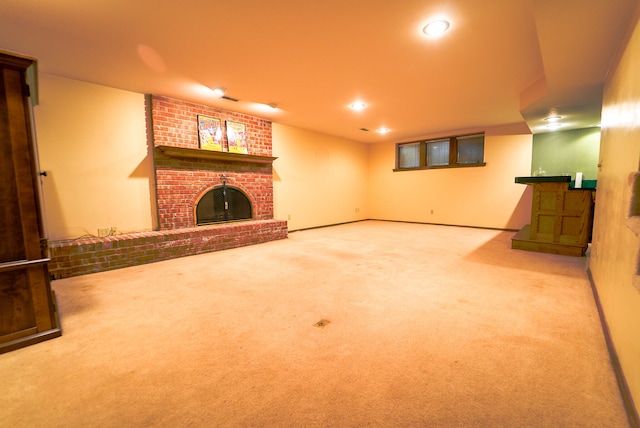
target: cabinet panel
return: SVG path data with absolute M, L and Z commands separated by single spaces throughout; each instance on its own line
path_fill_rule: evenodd
M 555 227 L 555 215 L 538 215 L 538 221 L 537 228 L 536 232 L 539 240 L 544 238 L 540 235 L 549 235 L 547 239 L 552 240 Z
M 35 328 L 36 324 L 32 300 L 28 282 L 28 276 L 26 271 L 10 271 L 0 273 L 0 339 L 13 333 Z
M 13 158 L 13 149 L 10 126 L 9 109 L 7 103 L 7 98 L 14 95 L 8 94 L 5 82 L 5 70 L 0 69 L 0 124 L 0 166 L 0 215 L 0 236 L 0 240 L 3 244 L 0 248 L 0 263 L 7 262 L 14 260 L 26 259 L 24 248 L 24 239 L 22 235 L 22 227 L 18 196 L 18 189 L 16 181 L 15 164 Z
M 569 177 L 518 177 L 515 181 L 532 186 L 533 192 L 531 223 L 521 230 L 512 241 L 512 248 L 523 249 L 569 255 L 584 255 L 590 239 L 593 209 L 594 190 L 586 189 L 569 189 Z
M 39 181 L 35 141 L 32 134 L 31 109 L 28 97 L 29 89 L 26 80 L 26 72 L 29 67 L 35 67 L 35 60 L 0 52 L 0 239 L 3 243 L 0 247 L 0 354 L 61 335 L 55 304 L 55 298 L 51 290 L 48 269 L 48 251 L 40 204 Z
M 556 209 L 557 196 L 557 192 L 554 188 L 550 190 L 540 190 L 539 195 L 539 203 L 538 210 L 546 210 L 555 211 Z

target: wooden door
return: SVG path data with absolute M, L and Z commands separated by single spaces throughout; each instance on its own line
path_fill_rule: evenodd
M 39 196 L 39 178 L 34 140 L 31 129 L 31 108 L 28 100 L 29 88 L 26 82 L 26 70 L 35 63 L 31 59 L 0 53 L 0 243 L 0 341 L 0 353 L 42 341 L 61 334 L 55 308 L 54 298 L 51 292 L 48 270 L 48 256 L 47 241 L 44 235 Z

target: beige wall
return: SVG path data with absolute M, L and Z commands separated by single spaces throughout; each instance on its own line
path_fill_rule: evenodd
M 277 219 L 288 220 L 289 229 L 293 230 L 372 218 L 486 227 L 518 229 L 529 221 L 530 197 L 525 186 L 513 183 L 514 176 L 528 175 L 531 161 L 531 135 L 487 129 L 485 144 L 486 167 L 393 173 L 395 156 L 393 143 L 369 145 L 274 123 L 273 128 L 274 182 L 274 212 Z M 58 240 L 98 234 L 98 229 L 114 227 L 121 233 L 154 229 L 156 220 L 153 184 L 153 168 L 146 135 L 144 95 L 46 75 L 40 77 L 40 104 L 35 109 L 41 168 L 49 174 L 42 180 L 49 240 Z
M 289 231 L 359 220 L 368 218 L 366 199 L 368 160 L 368 149 L 366 144 L 351 141 L 274 123 L 273 128 L 273 156 L 279 158 L 273 163 L 274 175 L 274 209 L 275 219 L 288 220 Z
M 46 75 L 39 75 L 39 105 L 33 108 L 39 149 L 40 168 L 48 173 L 43 179 L 43 195 L 47 233 L 50 240 L 74 238 L 87 234 L 98 235 L 98 228 L 116 227 L 119 232 L 153 230 L 155 217 L 152 199 L 153 189 L 153 171 L 152 160 L 148 153 L 145 124 L 145 104 L 143 95 Z
M 454 168 L 393 172 L 395 164 L 395 143 L 374 144 L 371 149 L 368 197 L 369 205 L 370 218 L 496 228 L 519 229 L 530 221 L 531 195 L 527 186 L 513 183 L 516 176 L 528 176 L 530 172 L 532 145 L 532 136 L 528 134 L 515 134 L 508 128 L 485 131 L 485 167 Z
M 601 169 L 599 173 L 592 248 L 590 267 L 617 353 L 637 408 L 640 404 L 640 290 L 634 287 L 633 280 L 638 262 L 639 238 L 626 225 L 631 199 L 631 188 L 629 184 L 629 175 L 637 171 L 640 158 L 640 86 L 638 76 L 640 68 L 640 29 L 636 12 L 635 28 L 620 60 L 608 78 L 605 85 L 600 152 Z

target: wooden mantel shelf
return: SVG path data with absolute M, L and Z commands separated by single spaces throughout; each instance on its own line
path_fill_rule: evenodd
M 276 157 L 242 154 L 226 152 L 205 150 L 160 145 L 155 146 L 165 155 L 171 157 L 196 159 L 217 160 L 236 162 L 241 162 L 261 164 L 272 164 Z

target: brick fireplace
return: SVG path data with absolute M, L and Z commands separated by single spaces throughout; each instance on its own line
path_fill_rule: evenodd
M 226 184 L 243 192 L 251 202 L 254 220 L 273 220 L 273 189 L 271 139 L 271 121 L 241 114 L 211 108 L 187 102 L 153 95 L 152 100 L 152 114 L 159 228 L 163 230 L 188 228 L 196 225 L 195 206 L 202 195 L 212 188 Z M 245 124 L 249 143 L 249 156 L 199 150 L 196 115 L 206 115 L 220 119 L 223 124 L 228 120 Z
M 151 95 L 146 98 L 153 144 L 157 205 L 158 230 L 112 236 L 103 238 L 91 237 L 51 243 L 50 273 L 56 279 L 147 263 L 179 257 L 255 244 L 287 237 L 287 222 L 273 219 L 273 190 L 271 122 L 264 119 L 161 96 Z M 202 196 L 222 186 L 243 194 L 250 203 L 251 218 L 240 221 L 222 222 L 197 226 L 196 208 Z M 199 148 L 197 121 L 197 114 L 218 118 L 224 126 L 227 120 L 245 124 L 248 143 L 248 154 L 206 151 Z

